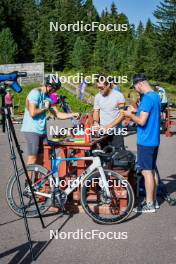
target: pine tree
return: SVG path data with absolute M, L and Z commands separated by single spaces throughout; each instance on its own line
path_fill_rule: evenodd
M 142 21 L 140 21 L 136 31 L 137 38 L 141 38 L 139 37 L 143 34 L 144 30 L 144 27 Z
M 3 2 L 3 0 L 0 6 L 0 30 L 4 27 L 6 26 L 6 21 L 5 16 L 4 12 L 5 13 Z
M 38 34 L 36 39 L 34 43 L 33 52 L 35 60 L 36 61 L 44 61 L 46 70 L 52 71 L 60 69 L 59 68 L 58 64 L 62 65 L 62 57 L 61 44 L 59 41 L 58 35 L 59 33 L 54 31 L 50 31 L 50 22 L 54 23 L 56 19 L 55 17 L 56 9 L 54 1 L 48 0 L 43 0 L 40 5 L 39 8 L 40 18 L 39 23 Z
M 4 28 L 0 33 L 0 64 L 4 64 L 13 63 L 15 62 L 15 57 L 17 53 L 17 45 L 14 40 L 11 32 L 9 28 Z
M 117 18 L 117 8 L 114 2 L 111 4 L 111 14 L 112 16 Z
M 161 1 L 159 6 L 158 4 L 156 11 L 154 13 L 155 17 L 158 19 L 158 23 L 161 28 L 166 29 L 170 29 L 170 27 L 174 24 L 176 24 L 176 1 L 174 0 L 162 0 L 162 3 Z
M 31 52 L 34 38 L 36 34 L 35 34 L 37 27 L 37 22 L 36 22 L 38 18 L 36 14 L 36 10 L 37 10 L 35 2 L 35 0 L 9 0 L 7 1 L 3 0 L 4 14 L 5 23 L 6 27 L 10 28 L 12 34 L 14 39 L 18 46 L 18 49 L 17 62 L 27 62 L 32 61 L 32 56 Z
M 176 32 L 176 1 L 174 0 L 163 0 L 157 8 L 154 14 L 158 21 L 159 26 L 158 27 L 157 41 L 158 51 L 158 57 L 160 62 L 158 70 L 158 76 L 163 80 L 172 82 L 176 82 L 176 74 L 175 76 L 176 68 L 176 44 L 175 40 Z
M 89 69 L 90 65 L 90 49 L 89 45 L 86 41 L 84 37 L 77 37 L 76 42 L 75 41 L 73 52 L 72 50 L 71 62 L 74 68 L 78 69 L 76 70 L 81 70 L 85 72 L 85 70 Z

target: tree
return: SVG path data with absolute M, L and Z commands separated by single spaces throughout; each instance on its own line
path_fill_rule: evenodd
M 117 8 L 114 2 L 111 4 L 111 14 L 112 16 L 117 18 Z
M 15 62 L 15 57 L 17 53 L 17 45 L 14 40 L 11 32 L 9 28 L 4 28 L 0 33 L 0 64 L 4 64 L 13 63 Z
M 86 38 L 81 37 L 77 37 L 76 42 L 75 42 L 71 57 L 71 62 L 74 68 L 76 68 L 78 70 L 84 70 L 84 71 L 90 67 L 90 48 L 88 44 L 85 39 Z
M 158 19 L 158 23 L 161 28 L 164 29 L 170 29 L 171 26 L 176 23 L 176 0 L 162 0 L 164 1 L 160 2 L 160 5 L 157 5 L 157 8 L 155 12 L 154 13 L 155 17 Z
M 37 9 L 36 7 L 35 0 L 11 0 L 5 1 L 7 0 L 2 0 L 3 3 L 1 5 L 4 7 L 3 20 L 5 20 L 5 27 L 11 28 L 10 29 L 14 39 L 18 46 L 17 62 L 27 62 L 32 61 L 32 53 L 31 53 L 34 37 L 35 39 L 37 28 L 37 21 L 38 17 L 36 13 Z
M 175 60 L 176 54 L 176 44 L 175 40 L 176 30 L 176 1 L 174 0 L 163 0 L 157 7 L 156 11 L 154 13 L 155 16 L 158 20 L 157 36 L 158 56 L 160 63 L 158 70 L 158 76 L 163 80 L 172 82 L 176 82 L 176 74 L 175 76 L 176 68 L 176 64 Z
M 144 27 L 142 22 L 140 21 L 136 31 L 137 38 L 141 38 L 139 37 L 142 35 L 144 31 Z

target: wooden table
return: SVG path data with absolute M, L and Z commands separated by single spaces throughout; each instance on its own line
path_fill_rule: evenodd
M 86 151 L 89 151 L 95 149 L 98 143 L 102 143 L 107 139 L 107 135 L 102 137 L 93 139 L 91 143 L 87 144 L 78 144 L 74 142 L 63 141 L 61 142 L 54 143 L 57 153 L 57 149 L 59 149 L 59 156 L 63 158 L 67 158 L 70 154 L 70 150 L 75 150 L 74 157 L 84 157 L 86 153 Z M 62 180 L 66 181 L 75 179 L 75 177 L 79 177 L 85 169 L 89 164 L 86 164 L 86 162 L 82 160 L 78 161 L 77 162 L 77 166 L 76 171 L 74 174 L 70 173 L 70 166 L 66 166 L 69 164 L 63 161 L 60 165 L 59 172 L 58 171 L 60 180 Z M 69 210 L 75 213 L 83 210 L 81 206 L 80 205 L 80 188 L 77 188 L 69 197 L 69 199 L 67 203 L 68 209 Z M 44 144 L 44 166 L 50 170 L 51 168 L 51 162 L 50 157 L 51 145 Z M 134 180 L 134 171 L 127 169 L 118 168 L 114 168 L 113 170 L 122 175 L 128 180 L 132 180 L 131 184 Z M 128 204 L 128 200 L 126 194 L 124 196 L 123 193 L 119 196 L 120 198 L 120 209 L 122 210 L 126 210 Z
M 86 151 L 90 151 L 91 150 L 96 149 L 98 143 L 100 143 L 100 144 L 107 139 L 107 135 L 99 138 L 93 138 L 91 142 L 92 143 L 82 143 L 80 144 L 66 140 L 58 142 L 55 142 L 55 144 L 56 152 L 58 148 L 59 150 L 59 155 L 60 157 L 65 158 L 69 157 L 70 150 L 75 150 L 75 153 L 74 157 L 83 157 L 86 155 Z M 51 145 L 45 143 L 44 148 L 44 164 L 43 164 L 47 169 L 51 170 L 51 161 L 50 157 Z M 59 175 L 60 179 L 67 178 L 68 173 L 68 169 L 67 162 L 63 161 L 60 165 L 59 170 Z M 76 176 L 78 177 L 82 174 L 86 167 L 86 162 L 83 160 L 78 160 L 77 163 Z M 79 201 L 80 199 L 80 193 L 78 189 L 73 195 L 74 195 L 73 199 Z

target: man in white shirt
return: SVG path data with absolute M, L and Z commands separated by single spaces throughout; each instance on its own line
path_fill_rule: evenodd
M 125 103 L 125 99 L 122 93 L 117 91 L 112 90 L 112 84 L 111 80 L 107 77 L 103 75 L 102 75 L 97 78 L 97 88 L 99 89 L 99 93 L 95 96 L 94 102 L 93 123 L 95 127 L 99 127 L 104 128 L 105 131 L 109 131 L 107 130 L 114 128 L 118 129 L 122 127 L 120 125 L 123 118 L 123 116 L 120 111 L 120 109 L 124 107 Z M 115 146 L 116 147 L 124 147 L 123 135 L 115 135 L 113 134 L 108 137 L 108 143 Z

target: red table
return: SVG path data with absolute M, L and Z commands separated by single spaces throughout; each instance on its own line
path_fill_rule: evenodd
M 99 144 L 108 138 L 106 137 L 108 136 L 104 136 L 100 138 L 94 138 L 91 143 L 83 143 L 79 144 L 74 142 L 65 141 L 59 142 L 55 145 L 56 151 L 59 149 L 59 156 L 63 158 L 65 158 L 69 157 L 70 150 L 75 150 L 75 154 L 74 157 L 84 157 L 86 151 L 89 151 L 97 148 L 97 144 Z M 44 146 L 44 165 L 47 169 L 51 170 L 51 163 L 50 156 L 51 146 L 46 144 Z M 60 165 L 59 170 L 59 177 L 62 179 L 66 177 L 67 178 L 68 173 L 68 169 L 67 162 L 63 161 Z M 86 162 L 83 160 L 79 160 L 81 161 L 77 161 L 77 167 L 76 176 L 78 177 L 82 174 L 86 167 Z M 73 199 L 77 201 L 81 200 L 80 199 L 80 193 L 78 189 L 73 195 Z
M 57 149 L 59 149 L 60 153 L 59 154 L 60 157 L 65 158 L 69 157 L 70 151 L 71 150 L 75 150 L 74 158 L 75 157 L 84 157 L 86 151 L 92 150 L 96 148 L 98 143 L 101 143 L 107 139 L 107 135 L 103 137 L 94 139 L 91 143 L 87 144 L 76 144 L 73 142 L 58 142 L 55 147 L 57 153 Z M 75 212 L 78 212 L 82 208 L 77 206 L 80 204 L 80 190 L 79 188 L 75 191 L 74 191 L 72 196 L 70 196 L 70 199 L 69 203 L 68 208 Z M 60 180 L 68 181 L 73 179 L 73 175 L 70 178 L 68 168 L 66 162 L 61 162 L 59 170 L 59 174 Z M 51 146 L 49 145 L 44 145 L 44 167 L 45 167 L 50 170 L 51 168 L 51 163 L 50 156 Z M 134 180 L 134 172 L 130 170 L 123 170 L 125 169 L 116 168 L 115 171 L 122 175 L 128 180 Z M 77 162 L 76 175 L 74 175 L 74 177 L 79 177 L 88 165 L 85 161 L 81 160 Z M 121 193 L 120 206 L 122 210 L 126 208 L 128 203 L 127 196 L 125 195 L 124 197 Z

